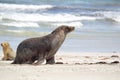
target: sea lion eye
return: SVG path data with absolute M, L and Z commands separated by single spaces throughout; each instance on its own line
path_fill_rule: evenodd
M 70 28 L 68 27 L 66 27 L 66 32 L 70 32 Z

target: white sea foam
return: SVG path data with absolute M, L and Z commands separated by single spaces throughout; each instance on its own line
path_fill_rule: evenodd
M 113 20 L 117 22 L 120 22 L 120 16 L 116 17 L 114 17 Z
M 40 26 L 36 23 L 30 22 L 12 22 L 10 23 L 1 23 L 1 25 L 11 26 L 18 27 L 38 27 Z
M 103 15 L 103 19 L 108 19 L 112 21 L 118 22 L 119 24 L 120 20 L 120 12 L 117 12 L 110 11 L 106 12 L 98 12 Z
M 18 30 L 6 30 L 9 32 L 20 33 L 22 33 L 26 31 Z
M 70 14 L 32 14 L 18 13 L 8 13 L 10 14 L 6 13 L 2 13 L 1 15 L 3 19 L 6 18 L 4 19 L 9 19 L 19 21 L 37 21 L 52 22 L 63 22 L 74 21 L 89 20 L 96 20 L 97 18 L 96 17 L 82 16 L 78 16 Z
M 65 25 L 71 26 L 75 26 L 77 28 L 82 28 L 80 27 L 84 25 L 80 22 L 68 22 L 66 23 L 56 23 L 52 25 L 56 26 Z
M 45 9 L 53 8 L 53 6 L 51 5 L 30 5 L 16 4 L 6 4 L 0 3 L 0 7 L 1 9 L 10 10 L 19 10 L 17 9 L 21 10 L 25 10 L 28 9 L 32 10 Z
M 118 16 L 114 15 L 116 16 L 113 15 L 111 16 L 107 16 L 107 18 L 112 20 L 113 21 L 120 23 L 120 15 Z
M 11 34 L 18 37 L 19 36 L 28 36 L 26 37 L 31 36 L 31 37 L 36 36 L 40 36 L 47 35 L 49 33 L 47 32 L 42 31 L 42 32 L 31 31 L 27 30 L 29 31 L 25 30 L 18 30 L 20 29 L 16 30 L 11 30 L 13 29 L 9 30 L 5 30 L 6 33 Z M 4 36 L 4 33 L 3 34 Z

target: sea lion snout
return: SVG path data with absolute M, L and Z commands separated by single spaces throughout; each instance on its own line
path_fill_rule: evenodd
M 68 26 L 67 31 L 68 29 L 68 33 L 74 31 L 75 29 L 75 27 L 73 26 Z
M 72 26 L 70 27 L 71 31 L 75 30 L 75 28 L 76 27 Z

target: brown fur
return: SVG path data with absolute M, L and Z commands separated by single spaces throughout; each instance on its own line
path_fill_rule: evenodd
M 4 57 L 3 56 L 2 60 L 14 60 L 15 56 L 15 53 L 10 46 L 11 45 L 7 42 L 3 42 L 2 44 L 1 42 L 2 49 L 3 47 L 3 51 Z
M 46 60 L 46 64 L 53 64 L 55 63 L 54 56 L 55 55 L 57 51 L 60 47 L 64 41 L 66 37 L 67 33 L 68 33 L 74 30 L 74 27 L 67 26 L 63 25 L 64 26 L 61 26 L 54 30 L 52 33 L 42 37 L 39 37 L 27 39 L 23 41 L 18 45 L 16 57 L 13 63 L 14 64 L 23 64 L 27 63 L 28 64 L 32 64 L 37 60 L 36 64 L 40 64 L 45 60 Z

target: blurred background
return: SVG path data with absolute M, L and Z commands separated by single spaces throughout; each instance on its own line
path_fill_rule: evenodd
M 59 51 L 62 52 L 67 52 L 67 53 L 71 52 L 80 54 L 82 52 L 120 52 L 120 0 L 0 0 L 0 43 L 6 41 L 10 43 L 12 48 L 15 50 L 20 42 L 27 38 L 42 36 L 46 35 L 50 33 L 56 28 L 61 25 L 67 25 L 74 26 L 76 27 L 75 31 L 70 33 L 67 37 L 65 41 Z M 2 52 L 2 48 L 0 46 L 0 52 Z

